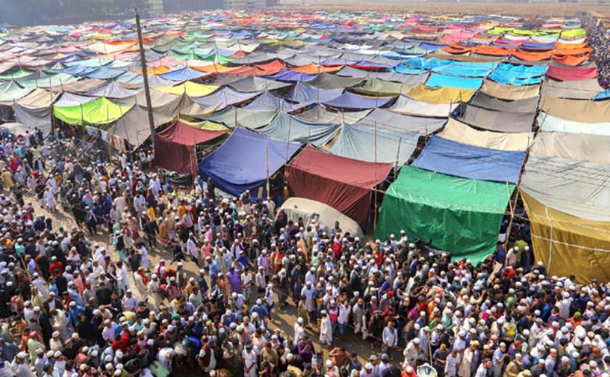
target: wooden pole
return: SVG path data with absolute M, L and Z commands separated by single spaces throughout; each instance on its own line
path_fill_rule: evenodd
M 270 185 L 269 166 L 269 162 L 268 145 L 267 145 L 265 150 L 266 166 L 266 181 L 267 199 L 269 196 Z
M 375 121 L 374 126 L 374 178 L 375 184 L 377 181 L 377 121 Z M 374 231 L 376 228 L 378 212 L 378 190 L 374 190 Z
M 135 12 L 136 23 L 138 39 L 140 56 L 140 60 L 143 78 L 144 87 L 147 109 L 149 124 L 151 135 L 151 144 L 154 151 L 155 133 L 154 118 L 152 108 L 152 104 L 148 79 L 146 60 L 144 50 L 141 27 L 140 22 L 140 16 L 136 7 Z

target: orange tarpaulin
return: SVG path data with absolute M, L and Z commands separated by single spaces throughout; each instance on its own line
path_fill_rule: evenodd
M 591 54 L 586 54 L 588 55 L 580 56 L 573 56 L 569 55 L 561 56 L 553 56 L 553 60 L 562 64 L 570 66 L 577 66 L 583 63 L 589 59 L 590 55 Z
M 452 54 L 461 54 L 469 52 L 473 49 L 473 47 L 463 46 L 457 43 L 454 43 L 449 46 L 446 46 L 442 49 L 445 49 L 443 50 Z
M 232 67 L 223 66 L 223 65 L 216 63 L 204 66 L 192 66 L 192 68 L 202 72 L 212 73 L 216 72 L 217 73 L 232 73 L 237 70 L 242 69 L 242 66 Z
M 573 44 L 557 42 L 555 44 L 556 49 L 578 49 L 583 48 L 586 46 L 586 42 L 579 43 Z
M 170 72 L 172 71 L 167 67 L 162 65 L 152 68 L 147 68 L 147 74 L 150 75 L 158 75 Z M 131 72 L 133 72 L 141 75 L 143 71 L 139 70 L 135 70 Z
M 344 66 L 319 66 L 313 63 L 307 65 L 293 68 L 291 70 L 298 73 L 304 73 L 312 75 L 323 73 L 330 73 L 340 71 Z
M 507 56 L 511 53 L 509 49 L 505 49 L 503 48 L 484 45 L 485 46 L 477 46 L 472 49 L 471 52 L 474 53 L 482 55 L 497 56 Z
M 259 75 L 272 75 L 279 72 L 284 69 L 286 69 L 286 67 L 283 63 L 278 60 L 274 60 L 274 61 L 265 64 L 255 65 L 256 68 L 262 72 L 256 73 Z
M 556 49 L 553 51 L 553 55 L 557 56 L 558 55 L 573 55 L 573 56 L 577 55 L 581 55 L 588 54 L 592 51 L 590 47 L 585 47 L 587 48 L 569 49 Z
M 512 56 L 524 61 L 537 61 L 546 60 L 550 59 L 552 55 L 552 51 L 538 52 L 529 52 L 521 50 L 517 50 L 512 52 Z

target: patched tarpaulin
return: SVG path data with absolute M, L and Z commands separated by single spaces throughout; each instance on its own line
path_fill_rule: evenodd
M 308 145 L 289 165 L 288 169 L 289 175 L 288 183 L 292 196 L 300 197 L 315 200 L 327 204 L 353 219 L 364 229 L 368 226 L 371 198 L 371 190 L 386 178 L 392 167 L 391 163 L 385 164 L 364 162 L 333 155 L 329 153 L 318 150 Z

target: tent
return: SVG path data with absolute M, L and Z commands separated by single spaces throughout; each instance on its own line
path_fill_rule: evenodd
M 610 121 L 606 122 L 589 123 L 567 120 L 551 115 L 540 110 L 538 117 L 538 124 L 542 132 L 576 133 L 577 134 L 602 135 L 610 136 Z
M 610 148 L 606 148 L 610 143 L 610 136 L 605 136 L 589 134 L 569 134 L 558 132 L 542 132 L 537 135 L 532 146 L 530 151 L 534 153 L 549 156 L 557 157 L 579 161 L 584 161 L 602 163 L 610 163 Z
M 24 97 L 14 103 L 15 119 L 19 122 L 23 124 L 40 129 L 45 137 L 51 133 L 52 129 L 51 117 L 52 111 L 52 106 L 58 96 L 58 93 L 52 93 L 42 89 L 36 89 L 36 90 Z
M 521 194 L 529 220 L 535 260 L 544 262 L 548 274 L 563 276 L 575 275 L 577 283 L 586 284 L 595 279 L 602 281 L 610 281 L 610 271 L 607 267 L 610 263 L 610 223 L 570 215 L 544 204 L 523 190 Z
M 420 85 L 415 86 L 408 94 L 407 96 L 416 100 L 433 104 L 455 104 L 461 102 L 468 102 L 475 92 L 475 89 L 470 88 L 462 89 L 464 88 L 451 87 L 445 86 L 434 88 L 429 85 Z
M 337 220 L 344 233 L 349 232 L 351 236 L 364 239 L 364 234 L 360 226 L 352 219 L 344 215 L 332 207 L 318 201 L 302 198 L 291 197 L 283 203 L 280 209 L 284 211 L 289 221 L 291 220 L 297 223 L 301 218 L 304 224 L 308 224 L 314 219 L 319 227 L 329 234 L 331 233 Z M 312 218 L 313 213 L 317 215 L 316 218 Z
M 386 190 L 375 234 L 376 238 L 387 239 L 390 234 L 395 234 L 404 229 L 409 239 L 431 239 L 433 248 L 452 252 L 454 258 L 468 258 L 475 264 L 494 251 L 505 210 L 514 186 L 503 183 L 496 183 L 459 178 L 436 173 L 408 166 L 403 166 L 397 180 Z
M 610 111 L 610 101 L 599 101 L 577 100 L 555 98 L 543 96 L 540 103 L 540 110 L 557 117 L 566 120 L 587 123 L 593 123 L 608 122 Z
M 533 132 L 509 133 L 505 133 L 486 131 L 479 131 L 453 118 L 449 118 L 444 130 L 438 134 L 443 138 L 465 144 L 498 150 L 513 151 L 525 151 L 534 138 Z
M 255 130 L 260 134 L 282 141 L 289 141 L 301 143 L 308 143 L 317 146 L 322 146 L 329 142 L 334 136 L 338 130 L 339 126 L 335 124 L 315 123 L 306 122 L 297 118 L 284 113 L 280 113 L 266 126 Z
M 426 82 L 426 86 L 433 88 L 451 88 L 471 90 L 476 90 L 482 85 L 483 79 L 476 77 L 472 77 L 454 76 L 432 73 L 429 78 Z
M 241 128 L 236 128 L 223 145 L 207 156 L 199 163 L 198 168 L 199 174 L 203 179 L 212 178 L 218 188 L 232 195 L 239 195 L 248 189 L 256 197 L 256 191 L 260 188 L 264 189 L 268 177 L 274 174 L 295 154 L 301 144 L 275 140 Z
M 193 101 L 198 105 L 207 111 L 221 111 L 227 107 L 239 104 L 250 100 L 261 94 L 257 92 L 242 93 L 228 87 L 224 87 L 204 97 L 193 98 Z
M 525 113 L 502 111 L 484 109 L 473 105 L 464 105 L 460 107 L 460 114 L 457 118 L 463 122 L 476 127 L 488 130 L 499 132 L 513 133 L 518 132 L 528 132 L 532 131 L 532 127 L 535 119 L 535 111 L 530 113 Z
M 395 99 L 395 97 L 369 97 L 361 96 L 347 92 L 334 99 L 323 102 L 323 105 L 336 108 L 350 110 L 358 110 L 367 109 L 380 108 L 385 106 Z
M 525 151 L 502 151 L 463 144 L 433 135 L 421 154 L 414 162 L 412 166 L 423 169 L 457 177 L 487 181 L 517 183 L 525 155 Z
M 399 96 L 395 102 L 389 109 L 397 113 L 411 115 L 415 116 L 430 117 L 447 118 L 450 114 L 458 105 L 458 103 L 437 104 L 417 100 L 406 96 Z
M 392 163 L 370 163 L 337 156 L 318 150 L 311 146 L 306 146 L 304 150 L 289 164 L 288 169 L 289 177 L 288 182 L 291 195 L 314 200 L 324 203 L 336 209 L 354 220 L 365 230 L 368 225 L 371 202 L 371 190 L 377 185 L 385 180 L 392 167 Z
M 125 115 L 133 106 L 123 106 L 117 105 L 104 97 L 79 105 L 67 106 L 61 106 L 55 105 L 54 112 L 55 117 L 63 121 L 68 124 L 77 125 L 107 125 L 116 121 Z
M 198 144 L 206 143 L 219 138 L 225 135 L 227 131 L 210 131 L 198 129 L 190 126 L 180 121 L 179 121 L 155 135 L 155 163 L 168 170 L 177 172 L 182 174 L 187 173 L 192 173 L 195 171 L 197 162 L 195 149 Z
M 500 84 L 490 80 L 484 80 L 483 84 L 480 89 L 480 92 L 499 99 L 508 100 L 518 100 L 526 98 L 530 98 L 539 96 L 540 90 L 540 85 L 525 85 L 517 86 Z
M 515 100 L 506 100 L 494 97 L 478 91 L 473 97 L 470 102 L 472 105 L 489 110 L 504 111 L 514 113 L 535 113 L 537 110 L 539 100 L 539 96 Z
M 108 136 L 109 142 L 113 148 L 122 151 L 127 151 L 125 141 L 134 148 L 138 148 L 142 144 L 151 136 L 151 132 L 148 120 L 148 112 L 140 107 L 134 106 L 122 117 L 108 127 Z M 153 119 L 155 128 L 172 121 L 173 117 L 157 112 L 153 112 Z
M 419 137 L 419 132 L 409 131 L 399 131 L 387 128 L 374 130 L 376 128 L 362 127 L 360 124 L 352 125 L 347 124 L 342 126 L 339 134 L 329 150 L 329 152 L 335 155 L 361 161 L 385 163 L 392 163 L 397 167 L 407 162 L 411 156 L 417 145 Z
M 383 133 L 387 132 L 395 134 L 398 137 L 403 134 L 407 134 L 410 132 L 416 132 L 422 136 L 433 133 L 445 125 L 446 119 L 442 118 L 418 117 L 400 114 L 386 109 L 375 109 L 366 116 L 357 122 L 358 129 L 362 130 L 367 129 L 372 132 Z
M 292 92 L 286 99 L 291 102 L 295 102 L 302 106 L 304 106 L 315 103 L 320 103 L 332 100 L 342 95 L 343 91 L 343 88 L 337 89 L 327 89 L 315 88 L 303 83 L 297 83 Z

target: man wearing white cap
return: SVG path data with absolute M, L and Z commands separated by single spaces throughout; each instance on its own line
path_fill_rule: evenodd
M 418 356 L 420 352 L 419 350 L 420 346 L 420 339 L 418 338 L 414 338 L 408 343 L 406 348 L 404 349 L 403 354 L 405 358 L 405 363 L 413 366 L 417 365 L 417 362 Z
M 303 326 L 303 318 L 299 317 L 298 319 L 297 317 L 297 321 L 294 326 L 294 344 L 298 344 L 301 339 L 305 336 L 305 329 Z
M 332 324 L 330 318 L 325 310 L 323 310 L 319 313 L 321 314 L 320 331 L 319 337 L 320 343 L 331 346 L 333 338 L 332 329 Z

